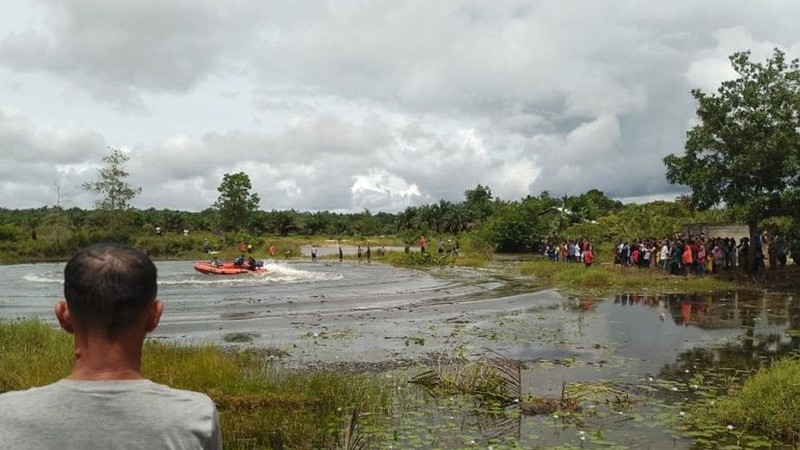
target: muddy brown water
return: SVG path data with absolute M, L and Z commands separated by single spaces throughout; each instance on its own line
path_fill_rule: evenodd
M 614 445 L 630 448 L 713 448 L 680 436 L 669 423 L 680 422 L 683 405 L 693 397 L 697 376 L 715 368 L 747 371 L 800 348 L 800 303 L 793 295 L 758 295 L 730 292 L 659 296 L 631 293 L 603 298 L 570 298 L 551 290 L 537 290 L 535 281 L 485 270 L 451 269 L 429 272 L 401 269 L 375 263 L 287 261 L 267 261 L 271 274 L 226 278 L 194 273 L 191 262 L 159 262 L 159 295 L 166 304 L 164 318 L 152 338 L 281 349 L 289 354 L 280 363 L 293 368 L 325 366 L 353 370 L 371 369 L 394 383 L 403 395 L 393 417 L 395 432 L 383 444 L 397 448 L 460 448 L 466 446 L 539 448 Z M 403 380 L 425 369 L 432 357 L 457 353 L 472 359 L 495 352 L 524 363 L 521 382 L 523 395 L 558 397 L 564 384 L 605 386 L 616 396 L 625 395 L 630 404 L 616 406 L 608 394 L 587 399 L 587 406 L 603 412 L 576 417 L 522 416 L 516 410 L 486 412 L 469 399 L 451 396 L 433 397 Z M 51 305 L 62 296 L 63 264 L 0 265 L 0 318 L 37 317 L 54 324 Z

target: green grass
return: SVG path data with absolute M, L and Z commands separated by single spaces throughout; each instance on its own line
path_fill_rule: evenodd
M 710 276 L 703 277 L 691 276 L 671 276 L 658 269 L 640 269 L 633 267 L 623 267 L 604 264 L 596 264 L 587 268 L 584 264 L 557 262 L 552 262 L 543 257 L 522 264 L 520 271 L 524 275 L 531 275 L 536 277 L 546 285 L 556 286 L 571 291 L 593 291 L 602 293 L 635 290 L 644 290 L 654 292 L 685 292 L 710 291 L 742 288 L 740 284 Z
M 716 417 L 720 422 L 742 431 L 796 444 L 800 443 L 800 361 L 795 359 L 784 359 L 767 368 L 761 369 L 745 383 L 742 388 L 719 402 Z
M 226 448 L 235 449 L 257 448 L 293 448 L 298 449 L 339 448 L 343 433 L 343 422 L 356 405 L 361 404 L 367 428 L 381 425 L 391 400 L 387 388 L 367 376 L 341 374 L 329 371 L 299 372 L 282 368 L 255 351 L 225 352 L 212 345 L 183 346 L 171 343 L 148 341 L 145 346 L 142 374 L 153 381 L 178 388 L 204 392 L 217 403 Z M 0 321 L 0 392 L 25 389 L 53 382 L 69 374 L 72 356 L 72 341 L 70 336 L 35 320 Z
M 427 253 L 423 254 L 418 251 L 413 251 L 409 253 L 399 252 L 389 252 L 384 260 L 390 264 L 399 267 L 414 268 L 435 267 L 456 266 L 477 268 L 482 267 L 488 262 L 486 257 L 478 253 L 462 254 L 457 256 L 454 254 L 449 254 Z

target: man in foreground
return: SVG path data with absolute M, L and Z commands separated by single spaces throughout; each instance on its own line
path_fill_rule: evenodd
M 146 255 L 130 247 L 118 244 L 104 243 L 87 247 L 75 255 L 65 266 L 64 300 L 57 302 L 54 312 L 62 328 L 74 336 L 75 356 L 71 376 L 47 386 L 0 395 L 0 447 L 19 449 L 97 449 L 120 448 L 163 449 L 222 449 L 221 438 L 216 407 L 205 394 L 174 389 L 151 382 L 141 375 L 142 346 L 146 335 L 157 327 L 164 305 L 157 298 L 156 268 Z

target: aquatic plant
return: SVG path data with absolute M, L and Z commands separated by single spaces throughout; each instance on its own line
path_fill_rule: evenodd
M 519 399 L 521 388 L 521 371 L 523 366 L 519 363 L 498 354 L 494 354 L 490 357 L 482 356 L 475 358 L 470 358 L 461 353 L 454 356 L 447 352 L 442 352 L 433 364 L 431 369 L 415 376 L 410 381 L 428 388 L 445 392 L 454 392 L 477 396 L 484 399 L 499 402 L 503 404 L 510 404 Z

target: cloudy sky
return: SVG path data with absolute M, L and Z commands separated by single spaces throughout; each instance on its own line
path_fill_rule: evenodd
M 548 189 L 553 195 L 578 194 L 595 187 L 620 200 L 673 198 L 683 190 L 665 182 L 662 157 L 682 150 L 685 133 L 693 120 L 694 103 L 688 91 L 694 87 L 712 90 L 732 75 L 727 56 L 747 48 L 761 61 L 776 47 L 800 57 L 800 1 L 725 0 L 530 1 L 482 0 L 328 0 L 22 0 L 4 3 L 0 21 L 0 207 L 19 208 L 55 205 L 60 190 L 65 206 L 90 207 L 95 198 L 79 186 L 95 178 L 98 165 L 110 146 L 129 152 L 129 183 L 143 188 L 135 207 L 204 210 L 216 200 L 223 173 L 247 172 L 266 209 L 394 211 L 442 199 L 461 201 L 465 190 L 484 183 L 497 197 L 513 200 Z

